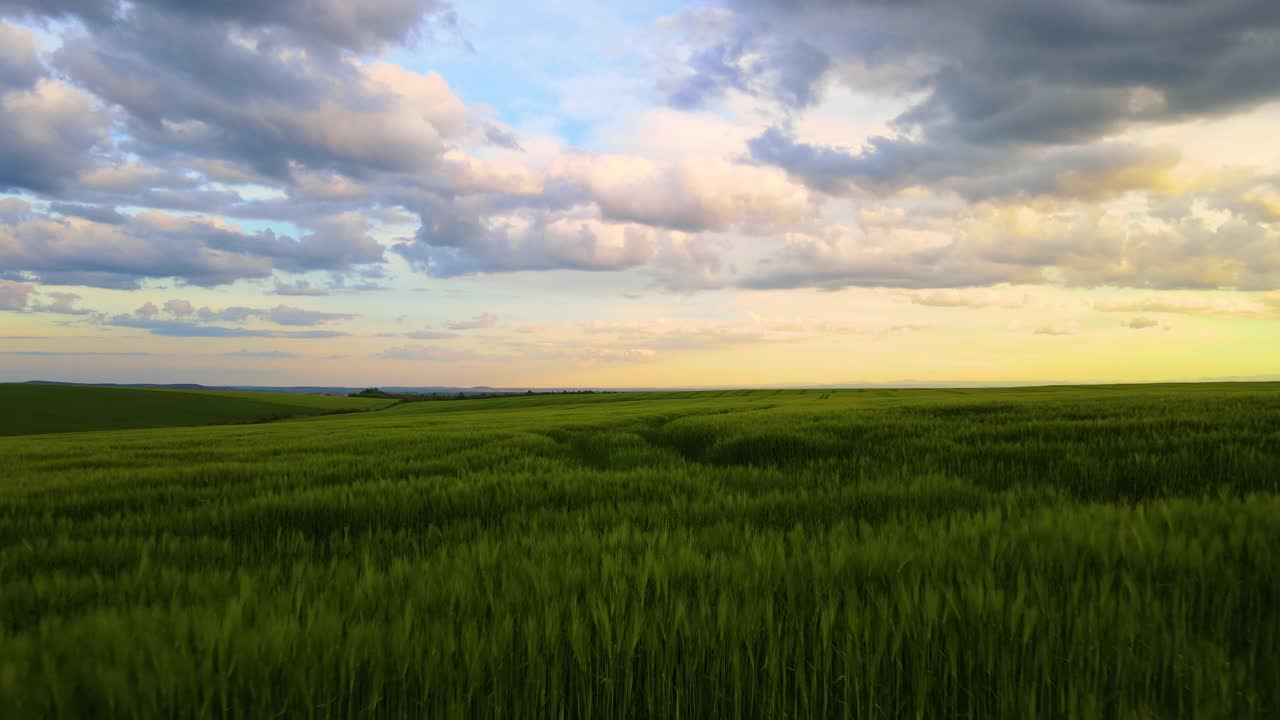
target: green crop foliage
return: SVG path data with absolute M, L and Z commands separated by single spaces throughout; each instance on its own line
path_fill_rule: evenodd
M 380 409 L 391 405 L 394 401 L 358 398 L 299 395 L 284 393 L 162 390 L 28 384 L 0 384 L 0 435 L 21 435 L 102 430 L 170 427 L 260 422 L 330 413 Z
M 247 718 L 497 717 L 792 718 L 1272 718 L 1280 716 L 1280 384 L 1208 384 L 980 390 L 874 390 L 554 395 L 398 405 L 384 410 L 245 426 L 195 427 L 0 438 L 0 717 Z

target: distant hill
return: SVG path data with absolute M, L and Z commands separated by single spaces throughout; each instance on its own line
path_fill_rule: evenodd
M 79 383 L 52 381 L 32 380 L 22 384 L 34 385 L 74 386 L 89 387 L 110 387 L 156 389 L 185 390 L 205 390 L 216 389 L 197 384 L 128 384 L 106 383 Z
M 207 390 L 191 385 L 135 387 L 78 385 L 54 383 L 25 383 L 21 384 L 0 384 L 0 404 L 5 410 L 0 416 L 0 435 L 22 435 L 120 429 L 130 429 L 252 423 L 306 416 L 379 409 L 395 402 L 386 400 L 342 397 L 303 397 L 281 393 L 259 393 Z
M 188 383 L 174 384 L 151 384 L 141 383 L 133 384 L 111 383 L 78 383 L 38 380 L 31 380 L 21 384 L 117 388 L 161 389 L 170 390 L 239 391 L 292 394 L 329 395 L 341 396 L 359 392 L 367 387 L 309 386 L 291 386 L 287 387 L 265 386 L 209 386 Z M 381 386 L 382 391 L 398 394 L 446 394 L 469 393 L 522 393 L 532 389 L 536 391 L 566 391 L 577 390 L 582 388 L 498 388 L 487 386 L 477 386 L 468 388 L 445 386 Z

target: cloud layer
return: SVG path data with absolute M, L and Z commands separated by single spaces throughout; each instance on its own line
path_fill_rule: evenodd
M 23 323 L 133 337 L 396 340 L 360 350 L 362 358 L 449 363 L 532 355 L 602 366 L 654 366 L 670 355 L 796 340 L 787 330 L 732 324 L 748 302 L 834 302 L 831 292 L 868 287 L 897 312 L 970 316 L 1030 312 L 1044 292 L 1080 293 L 1076 313 L 1029 320 L 1012 333 L 1029 342 L 1107 330 L 1138 343 L 1207 319 L 1272 320 L 1280 287 L 1280 157 L 1248 137 L 1268 137 L 1280 107 L 1280 7 L 1270 0 L 1091 0 L 1075 3 L 1010 0 L 732 0 L 657 17 L 606 3 L 580 27 L 616 18 L 635 43 L 599 48 L 596 36 L 552 36 L 553 49 L 469 41 L 502 23 L 444 0 L 299 0 L 190 3 L 173 0 L 0 0 L 0 310 Z M 541 313 L 562 328 L 586 308 L 617 319 L 647 312 L 652 306 L 703 318 L 695 329 L 609 323 L 580 327 L 587 345 L 558 350 L 553 339 L 511 341 Z M 805 332 L 880 337 L 852 320 Z M 233 358 L 286 359 L 275 347 L 246 347 Z M 914 316 L 880 323 L 908 337 L 923 325 Z M 528 75 L 501 77 L 496 69 L 515 57 Z M 501 338 L 509 344 L 497 355 L 466 347 Z

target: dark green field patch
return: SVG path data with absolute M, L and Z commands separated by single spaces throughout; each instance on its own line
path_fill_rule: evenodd
M 378 409 L 390 405 L 388 401 L 357 398 L 304 396 L 275 393 L 158 390 L 105 387 L 27 384 L 0 384 L 0 436 L 148 428 L 177 427 L 265 422 L 295 417 Z

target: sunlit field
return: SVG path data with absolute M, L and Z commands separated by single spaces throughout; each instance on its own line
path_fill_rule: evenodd
M 530 396 L 406 404 L 373 411 L 242 425 L 0 437 L 0 717 L 354 717 L 941 718 L 1127 717 L 1269 718 L 1280 716 L 1280 384 L 1207 384 L 979 390 L 811 390 Z

